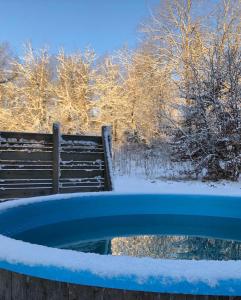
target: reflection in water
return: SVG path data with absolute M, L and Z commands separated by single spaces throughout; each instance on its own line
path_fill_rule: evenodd
M 73 244 L 68 245 L 60 248 L 64 249 L 67 249 L 72 250 L 89 253 L 107 254 L 111 254 L 111 241 L 109 240 L 99 240 L 97 241 L 81 242 Z
M 155 258 L 178 259 L 193 259 L 198 260 L 202 259 L 211 260 L 234 260 L 241 259 L 241 242 L 226 240 L 185 236 L 135 236 L 131 237 L 122 237 L 114 238 L 111 240 L 103 240 L 84 242 L 64 247 L 66 249 L 71 249 L 84 252 L 89 252 L 102 254 L 123 255 L 142 257 L 146 256 Z

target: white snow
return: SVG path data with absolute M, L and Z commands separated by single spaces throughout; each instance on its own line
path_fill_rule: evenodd
M 135 193 L 133 192 L 142 193 L 164 193 L 187 194 L 201 194 L 224 195 L 241 195 L 241 182 L 230 182 L 226 181 L 216 182 L 212 182 L 190 181 L 184 181 L 162 180 L 147 180 L 143 178 L 139 177 L 125 176 L 119 176 L 115 178 L 115 191 L 118 192 Z

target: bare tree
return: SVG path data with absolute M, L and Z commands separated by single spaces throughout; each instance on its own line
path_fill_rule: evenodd
M 241 152 L 241 145 L 240 141 L 241 129 L 240 123 L 241 97 L 241 50 L 240 45 L 236 44 L 236 40 L 229 34 L 229 38 L 227 38 L 225 44 L 222 36 L 213 41 L 213 46 L 209 48 L 208 53 L 204 55 L 198 64 L 189 61 L 189 65 L 191 73 L 188 81 L 188 85 L 183 85 L 183 96 L 190 101 L 184 108 L 182 128 L 176 137 L 178 142 L 176 150 L 179 158 L 183 158 L 191 159 L 194 163 L 196 174 L 202 174 L 203 179 L 228 179 L 237 180 L 240 174 Z
M 5 84 L 13 80 L 17 75 L 14 69 L 13 62 L 15 58 L 14 58 L 9 46 L 7 43 L 4 43 L 0 44 L 0 84 Z

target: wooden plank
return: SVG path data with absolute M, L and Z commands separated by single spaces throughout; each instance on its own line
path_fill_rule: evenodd
M 50 165 L 32 165 L 28 164 L 28 165 L 21 164 L 15 165 L 8 165 L 4 164 L 6 165 L 1 165 L 1 169 L 4 170 L 27 170 L 31 169 L 32 170 L 37 169 L 41 169 L 52 170 L 52 166 Z
M 62 187 L 66 186 L 83 185 L 97 185 L 101 184 L 103 185 L 105 181 L 104 178 L 101 178 L 97 180 L 94 178 L 78 179 L 78 177 L 76 181 L 70 180 L 72 181 L 68 181 L 65 179 L 61 181 L 60 182 L 60 183 Z
M 61 178 L 89 178 L 98 177 L 96 176 L 104 177 L 104 170 L 85 170 L 75 170 L 71 169 L 73 170 L 61 170 Z
M 15 273 L 12 273 L 12 296 L 11 300 L 68 300 L 69 294 L 68 288 L 68 284 L 34 277 L 30 276 L 23 275 Z
M 61 160 L 64 161 L 72 161 L 70 160 L 77 161 L 93 161 L 100 160 L 104 161 L 104 154 L 102 153 L 90 153 L 92 152 L 87 153 L 69 152 L 62 152 L 60 153 L 61 157 Z M 0 153 L 0 157 L 1 159 L 1 155 Z
M 102 136 L 104 153 L 105 165 L 105 190 L 110 191 L 113 189 L 112 184 L 112 180 L 110 174 L 111 170 L 112 172 L 110 164 L 109 159 L 111 159 L 111 154 L 112 156 L 111 149 L 111 144 L 110 127 L 106 126 L 102 126 Z
M 13 160 L 32 161 L 52 161 L 52 152 L 47 152 L 41 151 L 36 152 L 18 151 L 0 151 L 0 160 Z
M 11 297 L 12 278 L 11 272 L 4 270 L 0 269 L 0 299 L 3 300 L 12 300 Z
M 62 148 L 71 149 L 79 150 L 84 149 L 103 149 L 103 145 L 99 144 L 87 145 L 78 143 L 76 144 L 69 144 L 61 143 Z
M 80 182 L 66 183 L 62 183 L 61 186 L 63 188 L 73 188 L 90 187 L 95 187 L 104 186 L 104 181 L 100 182 L 96 182 L 98 181 L 94 182 Z
M 12 170 L 2 169 L 4 170 L 0 170 L 0 180 L 5 179 L 30 179 L 28 178 L 35 179 L 47 179 L 52 178 L 52 172 L 51 170 L 39 169 L 26 169 Z
M 100 287 L 78 285 L 70 284 L 69 287 L 69 300 L 105 300 L 103 291 L 104 293 L 105 288 L 98 288 Z M 112 300 L 121 300 L 123 299 L 113 297 Z
M 0 137 L 0 145 L 10 145 L 21 146 L 26 147 L 31 146 L 35 147 L 39 146 L 48 147 L 52 147 L 53 145 L 53 143 L 51 142 L 45 142 L 44 140 L 40 141 L 32 142 L 34 141 L 22 140 L 11 140 L 11 138 L 8 140 L 4 140 L 6 139 L 1 140 L 1 135 Z
M 104 172 L 104 168 L 103 164 L 102 166 L 91 165 L 83 166 L 78 166 L 72 165 L 74 166 L 61 166 L 61 170 L 77 170 L 79 171 L 84 170 L 82 171 L 87 170 L 103 170 Z
M 59 193 L 59 187 L 60 169 L 60 142 L 61 138 L 60 133 L 60 127 L 58 123 L 54 123 L 53 126 L 53 168 L 52 178 L 53 180 L 53 193 L 55 193 L 55 194 Z
M 93 142 L 101 145 L 102 144 L 102 140 L 100 136 L 96 136 L 80 135 L 64 135 L 66 134 L 62 135 L 62 144 L 67 144 L 72 142 L 73 140 L 76 145 L 79 142 Z
M 61 161 L 61 165 L 62 169 L 63 167 L 67 167 L 71 166 L 69 167 L 80 166 L 96 166 L 100 167 L 104 166 L 104 161 L 102 160 L 96 160 L 92 161 Z
M 2 142 L 10 139 L 10 141 L 15 142 L 15 140 L 19 142 L 41 142 L 43 141 L 48 143 L 52 143 L 52 134 L 33 133 L 21 132 L 7 132 L 1 131 L 0 134 L 0 139 Z
M 78 178 L 79 177 L 75 178 L 60 178 L 60 182 L 68 182 L 77 181 L 82 182 L 89 181 L 87 182 L 92 181 L 100 180 L 104 181 L 104 177 L 93 178 L 89 177 L 84 177 Z
M 104 161 L 100 159 L 99 160 L 89 161 L 85 160 L 87 161 L 77 161 L 73 160 L 69 161 L 61 161 L 61 165 L 62 167 L 64 166 L 68 167 L 69 166 L 98 166 L 104 165 Z
M 100 165 L 98 164 L 104 164 L 104 160 L 99 159 L 99 160 L 74 160 L 65 161 L 61 161 L 61 165 L 76 164 L 92 164 L 92 165 L 96 164 Z
M 87 147 L 78 147 L 80 148 L 74 147 L 62 147 L 62 151 L 67 152 L 72 152 L 70 153 L 76 152 L 83 153 L 81 152 L 86 153 L 103 153 L 103 147 L 97 147 L 99 148 L 95 147 L 96 148 L 92 147 L 93 148 Z
M 0 165 L 3 166 L 7 165 L 12 166 L 22 165 L 27 166 L 31 165 L 42 166 L 50 166 L 52 169 L 52 162 L 50 161 L 30 161 L 14 160 L 0 160 Z
M 32 179 L 7 179 L 1 180 L 0 178 L 0 184 L 17 184 L 24 183 L 22 184 L 29 183 L 44 183 L 49 184 L 47 183 L 51 184 L 52 183 L 52 179 L 51 178 L 49 179 L 34 179 L 30 178 Z
M 26 187 L 22 188 L 15 188 L 17 189 L 5 188 L 3 191 L 0 187 L 0 199 L 13 198 L 30 197 L 35 196 L 50 195 L 52 191 L 52 187 L 48 188 L 45 187 L 41 188 L 29 188 Z
M 27 296 L 26 300 L 28 299 L 31 300 L 68 300 L 68 285 L 67 283 L 63 283 L 61 282 L 48 280 L 34 277 L 30 277 L 29 279 L 27 292 Z
M 186 295 L 182 294 L 173 294 L 175 295 L 171 295 L 171 299 L 176 300 L 186 300 Z M 194 297 L 196 296 L 190 295 L 194 298 L 189 299 L 192 300 L 196 299 Z
M 8 151 L 12 150 L 17 151 L 15 150 L 24 151 L 30 151 L 34 150 L 35 151 L 52 151 L 52 145 L 51 147 L 47 147 L 43 145 L 38 144 L 38 146 L 31 145 L 25 146 L 27 145 L 22 145 L 20 144 L 16 146 L 17 145 L 13 145 L 1 144 L 0 142 L 0 151 Z
M 12 295 L 12 299 L 22 300 L 26 300 L 27 298 L 28 278 L 27 276 L 12 272 L 12 291 L 11 289 Z
M 125 294 L 124 290 L 116 289 L 104 289 L 103 287 L 102 291 L 102 295 L 103 299 L 108 300 L 116 299 L 121 300 L 128 300 L 128 298 L 126 298 L 126 294 Z M 139 297 L 133 297 L 133 293 L 132 295 L 132 299 L 138 300 L 141 298 Z M 134 292 L 135 294 L 139 292 Z M 129 299 L 131 299 L 130 297 Z M 149 299 L 151 300 L 151 298 Z
M 77 189 L 88 188 L 95 188 L 99 189 L 99 188 L 103 189 L 104 187 L 104 182 L 100 183 L 91 183 L 75 184 L 65 184 L 61 185 L 61 187 L 64 191 L 65 190 L 65 188 L 68 193 L 70 189 L 72 190 L 76 189 L 77 191 Z
M 72 187 L 66 188 L 60 188 L 60 193 L 69 193 L 86 192 L 96 192 L 103 191 L 104 189 L 104 184 L 103 186 L 97 187 L 86 186 L 84 187 L 78 187 L 80 188 L 75 187 L 71 188 Z
M 27 183 L 28 182 L 20 183 L 1 183 L 0 181 L 0 189 L 3 188 L 8 189 L 25 188 L 40 188 L 47 187 L 51 188 L 52 186 L 52 182 L 47 182 L 49 183 L 44 182 L 32 183 L 33 182 Z

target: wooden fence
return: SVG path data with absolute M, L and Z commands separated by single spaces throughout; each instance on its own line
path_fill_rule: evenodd
M 59 124 L 53 124 L 53 134 L 28 133 L 18 132 L 0 132 L 0 199 L 6 199 L 59 193 L 100 191 L 107 190 L 112 190 L 111 171 L 110 161 L 111 155 L 111 134 L 108 126 L 102 127 L 102 136 L 65 135 L 61 135 Z

